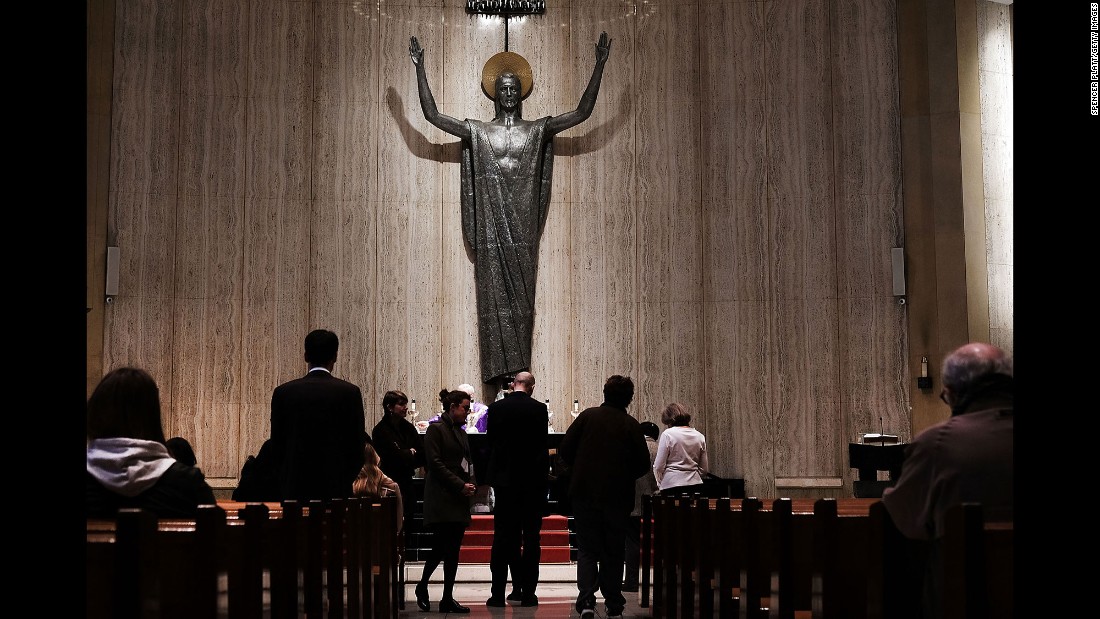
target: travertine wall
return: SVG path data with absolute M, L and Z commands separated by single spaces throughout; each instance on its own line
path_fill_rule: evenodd
M 526 119 L 573 110 L 590 75 L 600 31 L 614 39 L 596 110 L 587 121 L 557 138 L 553 199 L 541 243 L 534 350 L 535 397 L 551 399 L 554 430 L 566 430 L 571 402 L 598 405 L 606 376 L 629 373 L 639 388 L 631 411 L 640 419 L 657 420 L 662 406 L 677 399 L 688 406 L 708 441 L 716 474 L 743 477 L 750 495 L 850 495 L 846 443 L 862 431 L 884 429 L 910 438 L 907 311 L 892 295 L 890 248 L 903 246 L 895 2 L 891 0 L 658 1 L 560 0 L 548 2 L 547 15 L 509 21 L 509 48 L 530 60 L 536 84 L 523 109 Z M 383 392 L 398 387 L 417 400 L 423 417 L 435 407 L 439 388 L 479 382 L 473 271 L 459 228 L 458 143 L 423 120 L 408 52 L 410 34 L 425 46 L 428 75 L 441 111 L 457 118 L 491 118 L 492 103 L 479 89 L 482 64 L 505 45 L 502 19 L 468 16 L 460 0 L 369 3 L 328 1 L 116 0 L 107 243 L 122 248 L 121 293 L 103 312 L 103 369 L 134 364 L 151 369 L 162 388 L 169 433 L 189 437 L 205 472 L 217 484 L 232 486 L 245 456 L 256 452 L 269 430 L 269 396 L 275 385 L 304 373 L 301 340 L 313 328 L 332 328 L 343 340 L 335 373 L 362 386 L 371 427 Z

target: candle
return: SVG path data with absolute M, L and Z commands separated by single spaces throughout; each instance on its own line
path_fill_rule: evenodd
M 410 411 L 411 411 L 415 412 L 416 408 L 416 400 L 414 399 L 411 400 Z
M 921 362 L 921 377 L 928 377 L 928 360 L 927 356 L 923 356 Z
M 578 412 L 579 408 L 579 401 L 575 399 L 573 403 L 573 410 L 574 412 Z

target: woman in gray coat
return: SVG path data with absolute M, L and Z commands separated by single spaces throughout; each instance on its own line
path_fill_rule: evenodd
M 421 578 L 415 589 L 418 608 L 424 611 L 431 610 L 427 584 L 439 563 L 443 563 L 444 586 L 439 605 L 439 612 L 469 613 L 470 609 L 454 600 L 453 589 L 458 567 L 459 551 L 465 531 L 471 521 L 470 504 L 476 490 L 470 449 L 466 433 L 461 427 L 471 407 L 470 395 L 464 392 L 444 390 L 439 394 L 445 411 L 438 422 L 430 424 L 426 430 L 424 443 L 426 463 L 426 470 L 423 503 L 423 517 L 425 526 L 432 532 L 431 547 L 426 558 Z

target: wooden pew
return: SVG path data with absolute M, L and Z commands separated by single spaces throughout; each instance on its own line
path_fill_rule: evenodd
M 1004 619 L 1013 617 L 1014 593 L 1014 569 L 1013 522 L 986 522 L 981 504 L 965 503 L 950 509 L 946 515 L 944 536 L 942 540 L 943 604 L 942 618 L 947 619 Z
M 187 617 L 225 617 L 232 619 L 270 616 L 274 619 L 294 617 L 398 617 L 399 603 L 397 508 L 396 498 L 354 499 L 310 503 L 306 508 L 290 500 L 272 511 L 270 504 L 231 505 L 229 512 L 219 505 L 201 506 L 196 520 L 158 519 L 145 510 L 122 510 L 114 520 L 89 520 L 86 541 L 87 594 L 86 605 L 88 618 Z
M 724 617 L 801 619 L 815 617 L 860 617 L 866 597 L 866 580 L 854 575 L 866 573 L 865 549 L 870 535 L 869 507 L 879 499 L 788 499 L 761 500 L 752 496 L 742 500 L 656 497 L 652 500 L 654 538 L 653 617 Z

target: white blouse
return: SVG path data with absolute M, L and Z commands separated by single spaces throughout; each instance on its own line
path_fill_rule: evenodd
M 689 426 L 674 426 L 666 429 L 659 437 L 657 454 L 653 466 L 660 490 L 676 487 L 703 483 L 702 475 L 710 470 L 704 434 Z

